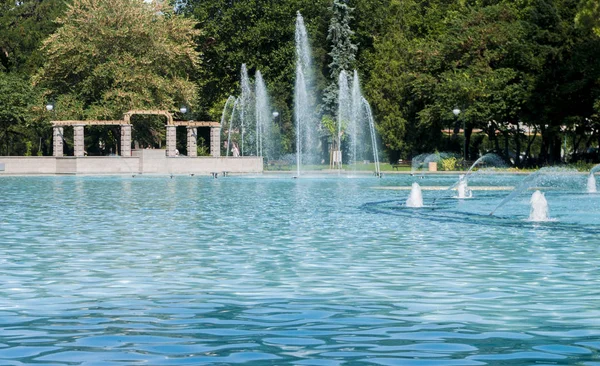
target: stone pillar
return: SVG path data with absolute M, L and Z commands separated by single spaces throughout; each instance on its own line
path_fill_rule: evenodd
M 53 156 L 56 157 L 62 157 L 64 154 L 63 131 L 63 127 L 60 127 L 56 126 L 54 127 L 53 128 Z
M 83 157 L 84 155 L 84 125 L 80 124 L 82 125 L 74 125 L 74 156 L 77 157 Z
M 172 125 L 167 125 L 166 128 L 166 155 L 172 157 L 172 156 L 176 156 L 176 126 Z
M 120 126 L 121 128 L 121 156 L 123 156 L 127 157 L 131 156 L 131 148 L 132 130 L 132 126 L 129 124 L 124 124 Z
M 211 127 L 210 136 L 210 153 L 212 157 L 220 157 L 221 149 L 221 140 L 220 142 L 221 134 L 221 128 L 219 127 Z
M 190 157 L 197 157 L 197 128 L 193 127 L 187 127 L 187 156 Z

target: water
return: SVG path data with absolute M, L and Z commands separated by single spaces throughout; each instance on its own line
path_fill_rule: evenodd
M 579 176 L 574 169 L 555 167 L 544 167 L 535 172 L 530 174 L 523 179 L 521 181 L 510 194 L 506 196 L 504 200 L 503 199 L 489 215 L 492 215 L 503 206 L 527 190 L 537 185 L 542 186 L 563 185 L 572 183 L 573 179 L 578 179 Z
M 257 156 L 263 156 L 273 160 L 274 157 L 274 147 L 275 145 L 273 133 L 273 123 L 271 109 L 270 107 L 266 84 L 260 71 L 257 71 L 255 78 L 255 102 L 256 124 L 256 146 Z
M 598 245 L 600 204 L 584 191 L 586 176 L 580 175 L 570 183 L 545 191 L 554 222 L 529 223 L 529 195 L 518 195 L 490 217 L 487 213 L 506 196 L 506 191 L 482 190 L 471 200 L 444 199 L 418 210 L 403 206 L 408 191 L 383 188 L 410 187 L 412 177 L 335 179 L 311 178 L 301 179 L 260 177 L 213 179 L 206 177 L 0 177 L 0 365 L 38 364 L 49 365 L 213 364 L 310 365 L 336 364 L 435 365 L 597 364 L 600 340 L 598 279 L 600 275 L 600 249 Z M 480 187 L 517 186 L 523 177 L 485 174 L 476 181 Z M 429 187 L 450 187 L 458 176 L 427 176 L 420 181 L 425 201 L 431 203 Z
M 375 175 L 381 178 L 377 139 L 373 115 L 368 101 L 362 96 L 358 74 L 354 69 L 351 89 L 348 84 L 348 76 L 346 71 L 341 71 L 339 77 L 338 83 L 339 87 L 338 96 L 338 134 L 340 137 L 339 142 L 341 147 L 342 128 L 347 131 L 349 144 L 349 163 L 353 165 L 354 174 L 356 171 L 356 164 L 362 160 L 372 160 L 375 164 Z M 367 135 L 371 137 L 367 141 L 366 137 Z
M 409 196 L 406 201 L 406 207 L 415 208 L 419 208 L 423 207 L 423 199 L 421 187 L 417 182 L 413 183 L 410 191 Z
M 338 102 L 337 121 L 338 131 L 336 150 L 342 151 L 342 135 L 343 131 L 349 131 L 348 138 L 352 146 L 351 151 L 355 151 L 356 141 L 356 137 L 355 133 L 356 127 L 356 122 L 352 117 L 352 99 L 348 82 L 348 77 L 346 71 L 341 71 L 338 80 Z M 338 168 L 341 169 L 341 164 L 337 164 Z
M 241 139 L 240 148 L 241 156 L 245 156 L 245 148 L 248 149 L 245 145 L 246 137 L 247 134 L 252 131 L 252 127 L 250 123 L 253 120 L 251 107 L 252 101 L 251 88 L 251 84 L 248 73 L 246 64 L 242 64 L 241 71 L 241 94 L 239 98 L 239 103 L 241 127 Z M 252 141 L 252 137 L 248 140 Z
M 594 174 L 589 174 L 587 182 L 587 192 L 590 193 L 596 193 L 597 191 L 596 180 Z
M 549 220 L 549 208 L 548 203 L 544 195 L 541 191 L 537 190 L 532 194 L 530 201 L 531 207 L 530 213 L 529 220 L 534 222 L 547 221 Z
M 417 171 L 428 169 L 429 167 L 429 163 L 433 162 L 440 163 L 443 159 L 447 158 L 452 157 L 452 154 L 441 152 L 437 152 L 435 153 L 428 153 L 420 154 L 416 156 L 412 159 L 411 168 L 411 174 L 415 175 Z
M 231 137 L 233 126 L 234 114 L 238 103 L 238 99 L 232 96 L 229 96 L 224 106 L 222 114 L 220 123 L 222 128 L 222 133 L 226 133 L 227 139 L 226 147 L 225 156 L 228 157 L 232 147 L 231 143 L 232 141 Z M 229 124 L 227 124 L 227 118 L 229 115 Z M 224 126 L 228 126 L 228 129 L 223 128 Z
M 456 188 L 457 190 L 457 197 L 460 199 L 472 198 L 472 192 L 468 187 L 468 183 L 466 175 L 459 175 L 459 180 Z
M 312 59 L 308 36 L 302 15 L 298 11 L 296 22 L 295 40 L 296 46 L 296 75 L 294 93 L 294 105 L 296 136 L 297 174 L 300 177 L 301 167 L 303 164 L 314 163 L 317 158 L 317 152 L 318 148 L 317 139 L 317 119 L 315 115 L 314 86 L 314 78 L 312 68 Z
M 374 119 L 372 113 L 371 108 L 368 102 L 365 98 L 362 98 L 362 102 L 365 109 L 369 128 L 371 139 L 371 144 L 373 153 L 373 157 L 375 165 L 375 173 L 377 177 L 381 177 L 381 172 L 380 168 L 378 151 L 375 128 L 374 123 Z
M 587 183 L 587 189 L 588 193 L 596 193 L 597 191 L 596 184 L 595 173 L 600 170 L 600 164 L 598 164 L 593 167 L 590 171 Z

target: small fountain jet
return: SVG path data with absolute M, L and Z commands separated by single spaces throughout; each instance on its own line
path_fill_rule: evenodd
M 409 197 L 406 201 L 406 206 L 408 207 L 415 208 L 419 208 L 423 207 L 423 201 L 422 192 L 421 188 L 419 184 L 415 182 L 412 186 Z
M 462 199 L 468 198 L 472 198 L 472 193 L 471 189 L 468 188 L 467 180 L 465 175 L 459 175 L 459 181 L 457 185 L 457 198 Z
M 590 193 L 597 193 L 596 180 L 594 174 L 595 173 L 591 173 L 588 178 L 587 183 L 587 192 Z
M 547 201 L 543 193 L 538 190 L 536 190 L 532 195 L 530 200 L 531 208 L 530 212 L 529 221 L 540 222 L 544 221 L 548 221 L 549 217 L 549 209 Z

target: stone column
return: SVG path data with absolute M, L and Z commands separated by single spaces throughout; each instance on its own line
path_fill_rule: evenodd
M 83 157 L 84 155 L 84 126 L 85 125 L 82 124 L 78 125 L 74 125 L 74 156 L 77 157 Z
M 212 157 L 220 157 L 221 149 L 221 140 L 220 142 L 221 134 L 221 128 L 219 127 L 211 127 L 210 136 L 210 153 Z
M 187 156 L 190 157 L 197 157 L 197 128 L 193 127 L 187 127 Z
M 56 126 L 54 127 L 53 128 L 53 156 L 56 157 L 62 157 L 64 154 L 63 131 L 63 127 L 60 127 Z
M 131 156 L 131 148 L 132 130 L 132 126 L 129 124 L 124 124 L 120 126 L 121 128 L 121 156 L 123 156 L 127 157 Z
M 171 157 L 176 155 L 175 150 L 176 152 L 176 126 L 172 125 L 167 125 L 166 128 L 166 155 Z

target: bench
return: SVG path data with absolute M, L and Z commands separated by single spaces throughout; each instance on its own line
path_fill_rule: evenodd
M 268 167 L 269 167 L 275 170 L 283 170 L 288 167 L 291 166 L 290 162 L 285 160 L 272 160 L 268 162 Z
M 396 163 L 392 164 L 392 168 L 395 170 L 399 170 L 399 168 L 411 168 L 412 166 L 412 162 L 410 161 L 406 161 L 400 160 Z

